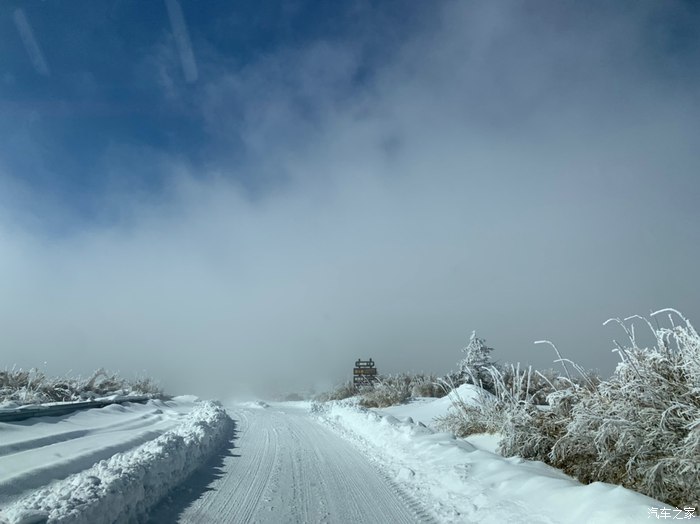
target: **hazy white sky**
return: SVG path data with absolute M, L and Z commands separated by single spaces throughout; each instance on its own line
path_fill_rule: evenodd
M 373 357 L 381 372 L 416 371 L 446 372 L 454 366 L 473 328 L 495 348 L 494 358 L 549 367 L 555 355 L 531 342 L 547 337 L 568 357 L 609 374 L 617 359 L 610 351 L 621 332 L 602 321 L 673 305 L 692 319 L 700 318 L 698 291 L 700 160 L 699 45 L 691 28 L 700 18 L 693 2 L 465 2 L 445 1 L 402 12 L 401 5 L 355 2 L 330 15 L 313 2 L 298 2 L 293 9 L 258 13 L 250 5 L 243 21 L 232 3 L 214 25 L 193 1 L 181 4 L 199 74 L 185 73 L 163 4 L 149 42 L 121 80 L 50 50 L 62 45 L 39 8 L 29 3 L 23 13 L 45 55 L 49 76 L 34 70 L 15 27 L 16 64 L 8 62 L 0 95 L 5 110 L 0 126 L 7 148 L 0 155 L 0 338 L 4 364 L 86 373 L 101 365 L 128 375 L 143 370 L 160 379 L 168 391 L 220 396 L 246 387 L 288 390 L 312 384 L 323 387 L 348 377 L 355 359 Z M 115 2 L 109 29 L 126 42 L 130 2 Z M 221 34 L 243 27 L 251 19 L 247 44 L 220 40 Z M 288 24 L 286 38 L 255 35 Z

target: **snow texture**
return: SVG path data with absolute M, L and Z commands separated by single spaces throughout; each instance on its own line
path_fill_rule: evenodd
M 673 508 L 658 501 L 619 486 L 600 482 L 584 485 L 558 470 L 539 462 L 527 461 L 517 457 L 506 458 L 486 450 L 464 439 L 459 439 L 448 433 L 440 433 L 408 417 L 401 419 L 361 408 L 352 402 L 340 401 L 319 405 L 314 408 L 324 422 L 360 447 L 393 475 L 396 482 L 420 500 L 434 499 L 432 510 L 441 522 L 475 522 L 566 523 L 570 522 L 605 523 L 635 523 L 648 521 L 654 508 Z M 424 402 L 419 405 L 425 417 L 428 409 Z M 437 411 L 445 410 L 445 401 L 436 401 L 442 404 Z
M 218 403 L 207 401 L 198 403 L 178 426 L 128 452 L 120 453 L 98 463 L 86 470 L 54 483 L 13 503 L 0 514 L 0 523 L 19 524 L 71 522 L 77 524 L 93 524 L 104 520 L 105 515 L 109 515 L 112 522 L 118 523 L 138 520 L 170 490 L 185 479 L 217 449 L 222 446 L 228 435 L 231 421 L 225 411 Z

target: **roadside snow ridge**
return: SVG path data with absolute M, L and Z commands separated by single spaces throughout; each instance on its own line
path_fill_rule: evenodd
M 204 401 L 197 404 L 180 425 L 130 451 L 116 454 L 107 460 L 103 460 L 86 470 L 51 485 L 15 502 L 0 513 L 0 522 L 11 524 L 53 523 L 68 522 L 79 524 L 92 524 L 103 521 L 106 514 L 115 523 L 134 521 L 143 516 L 170 490 L 185 479 L 218 448 L 222 446 L 229 433 L 232 422 L 221 405 L 211 401 Z

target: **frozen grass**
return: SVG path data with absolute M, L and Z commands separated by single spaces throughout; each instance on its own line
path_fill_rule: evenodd
M 319 401 L 341 400 L 352 397 L 358 397 L 360 404 L 365 407 L 386 407 L 403 403 L 414 397 L 432 397 L 439 398 L 445 396 L 446 391 L 441 382 L 435 375 L 422 373 L 401 373 L 394 375 L 380 376 L 375 385 L 368 387 L 355 388 L 352 382 L 346 382 L 336 387 L 333 391 L 319 395 L 314 400 Z
M 675 310 L 663 310 L 654 314 L 673 313 L 682 320 L 678 326 L 669 314 L 670 327 L 655 327 L 647 320 L 636 316 L 623 320 L 615 319 L 625 330 L 629 339 L 628 347 L 618 347 L 621 360 L 611 378 L 602 382 L 594 389 L 584 389 L 570 393 L 571 406 L 564 433 L 553 445 L 548 458 L 552 464 L 576 476 L 583 482 L 601 481 L 618 483 L 678 507 L 700 507 L 700 337 L 690 322 Z M 637 344 L 634 329 L 624 324 L 636 319 L 644 321 L 657 339 L 654 348 L 640 348 Z
M 374 407 L 381 408 L 406 402 L 411 398 L 413 377 L 409 374 L 406 373 L 397 375 L 380 377 L 375 385 L 371 387 L 365 387 L 360 390 L 360 404 L 365 407 Z
M 445 390 L 441 387 L 437 378 L 433 375 L 406 373 L 402 373 L 394 375 L 381 376 L 374 386 L 360 389 L 360 404 L 365 407 L 375 407 L 380 408 L 405 403 L 413 397 L 423 396 L 440 397 L 445 395 Z
M 103 369 L 99 369 L 86 379 L 79 377 L 48 377 L 42 372 L 36 369 L 27 370 L 7 368 L 0 372 L 0 404 L 12 404 L 16 405 L 53 402 L 60 402 L 86 400 L 113 395 L 144 395 L 154 397 L 161 397 L 163 392 L 151 378 L 145 377 L 129 380 L 108 372 Z
M 446 390 L 450 391 L 449 396 L 453 409 L 445 415 L 436 417 L 434 423 L 436 428 L 453 433 L 458 436 L 464 437 L 469 435 L 485 433 L 498 433 L 503 426 L 505 413 L 503 402 L 496 396 L 482 388 L 474 387 L 475 397 L 465 398 L 460 395 L 457 389 L 451 381 L 445 379 L 443 383 Z
M 319 400 L 337 400 L 353 396 L 364 407 L 386 407 L 404 402 L 419 392 L 441 387 L 443 394 L 466 381 L 489 389 L 467 401 L 451 396 L 454 409 L 436 422 L 439 427 L 461 436 L 479 433 L 498 433 L 503 436 L 498 450 L 505 456 L 518 456 L 550 464 L 586 483 L 601 481 L 621 485 L 680 508 L 700 508 L 700 337 L 690 322 L 675 310 L 665 309 L 651 314 L 651 320 L 638 316 L 607 321 L 618 323 L 627 335 L 627 346 L 616 344 L 621 360 L 611 377 L 605 380 L 564 358 L 552 342 L 540 341 L 554 349 L 563 374 L 549 370 L 542 372 L 516 365 L 484 365 L 490 351 L 482 340 L 472 336 L 472 349 L 478 345 L 480 359 L 471 358 L 461 364 L 459 373 L 440 380 L 431 377 L 403 374 L 382 378 L 374 388 L 355 392 L 350 383 Z M 639 347 L 633 322 L 640 322 L 651 331 L 656 343 L 653 347 Z M 662 314 L 668 314 L 668 327 L 651 324 Z
M 621 485 L 680 508 L 700 508 L 700 338 L 691 323 L 676 311 L 667 309 L 654 313 L 652 317 L 669 312 L 669 327 L 654 327 L 650 321 L 639 316 L 613 320 L 623 328 L 629 339 L 628 345 L 616 348 L 621 360 L 610 379 L 602 380 L 562 356 L 552 343 L 565 374 L 559 377 L 515 366 L 505 369 L 489 368 L 495 396 L 482 395 L 476 402 L 455 402 L 453 412 L 439 421 L 441 426 L 462 436 L 487 431 L 501 433 L 500 452 L 506 456 L 515 456 L 542 461 L 556 467 L 586 483 L 601 481 Z M 652 332 L 657 344 L 650 348 L 639 348 L 632 321 L 642 321 Z M 681 319 L 676 324 L 673 314 Z

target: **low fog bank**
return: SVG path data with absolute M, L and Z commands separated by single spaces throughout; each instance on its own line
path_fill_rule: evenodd
M 126 375 L 144 370 L 171 392 L 218 396 L 319 389 L 349 377 L 354 359 L 373 357 L 381 372 L 419 371 L 445 373 L 454 366 L 473 329 L 495 349 L 494 359 L 552 367 L 553 353 L 531 343 L 544 337 L 557 343 L 564 356 L 608 374 L 615 364 L 612 338 L 623 339 L 620 329 L 601 326 L 604 320 L 672 305 L 700 324 L 696 279 L 700 240 L 697 204 L 700 141 L 698 91 L 688 89 L 698 72 L 668 69 L 664 57 L 641 54 L 649 10 L 641 7 L 628 13 L 592 12 L 587 20 L 556 11 L 561 20 L 542 21 L 542 13 L 446 2 L 440 21 L 407 40 L 366 85 L 355 85 L 356 63 L 336 60 L 357 46 L 340 41 L 298 50 L 291 65 L 274 56 L 244 71 L 221 71 L 198 87 L 202 123 L 224 141 L 235 119 L 250 154 L 243 163 L 223 154 L 205 165 L 142 150 L 144 165 L 158 165 L 170 174 L 159 198 L 133 194 L 105 195 L 103 206 L 121 218 L 61 235 L 49 234 L 30 220 L 37 200 L 4 174 L 0 235 L 1 344 L 4 364 L 85 373 L 102 366 Z M 271 88 L 262 94 L 249 87 L 277 80 L 282 67 L 293 92 Z M 313 116 L 292 102 L 300 96 L 314 101 Z M 226 110 L 233 102 L 250 110 L 243 117 Z M 260 180 L 253 194 L 248 179 Z M 349 94 L 338 98 L 339 83 Z

